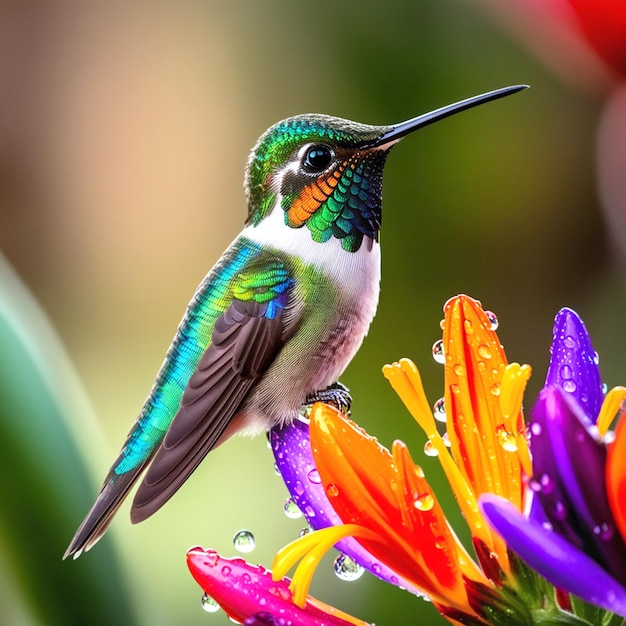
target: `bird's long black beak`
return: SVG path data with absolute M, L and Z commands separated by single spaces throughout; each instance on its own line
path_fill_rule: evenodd
M 384 133 L 366 147 L 375 148 L 380 148 L 386 146 L 390 147 L 409 133 L 452 115 L 479 105 L 511 95 L 527 88 L 527 85 L 514 85 L 485 93 L 451 104 L 445 106 L 392 126 L 390 130 Z

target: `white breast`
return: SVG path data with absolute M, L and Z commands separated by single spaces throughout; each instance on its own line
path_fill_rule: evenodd
M 357 252 L 348 252 L 341 247 L 341 241 L 333 237 L 323 244 L 313 241 L 310 230 L 305 226 L 295 230 L 284 223 L 284 214 L 278 201 L 271 214 L 256 226 L 249 226 L 242 232 L 243 236 L 266 247 L 273 248 L 297 258 L 305 265 L 312 265 L 321 271 L 332 284 L 337 295 L 331 307 L 323 311 L 325 319 L 322 330 L 315 334 L 304 328 L 300 337 L 290 341 L 249 399 L 246 421 L 254 430 L 267 427 L 276 421 L 282 421 L 293 418 L 307 394 L 324 389 L 336 381 L 358 350 L 369 328 L 378 304 L 380 277 L 380 247 L 378 243 L 366 237 Z

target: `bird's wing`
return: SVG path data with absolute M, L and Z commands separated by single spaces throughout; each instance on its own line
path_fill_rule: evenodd
M 201 359 L 183 395 L 180 407 L 135 496 L 130 516 L 134 523 L 144 520 L 161 507 L 185 481 L 206 455 L 216 444 L 252 386 L 261 378 L 282 347 L 286 338 L 284 316 L 288 295 L 288 289 L 266 301 L 235 299 L 215 324 L 211 344 Z
M 133 519 L 144 519 L 168 499 L 214 445 L 248 390 L 263 373 L 298 324 L 292 277 L 282 260 L 239 242 L 230 249 L 207 277 L 194 297 L 142 413 L 133 427 L 119 456 L 106 477 L 96 501 L 77 531 L 64 556 L 78 556 L 93 546 L 106 530 L 116 512 L 137 479 L 155 456 L 166 430 L 173 429 L 151 475 L 159 477 L 158 486 L 144 487 L 151 494 L 164 490 L 158 504 L 138 506 L 137 511 L 143 510 L 144 514 L 133 513 Z M 193 360 L 204 327 L 210 330 L 209 346 Z M 177 389 L 185 389 L 175 402 L 178 409 L 168 413 Z M 162 481 L 166 466 L 172 470 L 172 477 Z

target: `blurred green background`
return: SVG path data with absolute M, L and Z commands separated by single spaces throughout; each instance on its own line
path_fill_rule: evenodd
M 608 385 L 626 381 L 626 333 L 621 332 L 625 299 L 621 257 L 608 233 L 595 182 L 595 144 L 606 79 L 566 82 L 527 50 L 511 16 L 493 13 L 493 3 L 456 0 L 369 2 L 319 0 L 315 4 L 270 0 L 258 2 L 219 2 L 65 3 L 8 2 L 0 15 L 0 249 L 53 324 L 49 326 L 7 267 L 0 274 L 4 317 L 1 369 L 3 381 L 0 550 L 0 622 L 10 624 L 130 623 L 155 625 L 229 623 L 224 614 L 207 615 L 200 607 L 201 591 L 186 570 L 185 551 L 196 543 L 235 555 L 231 536 L 243 527 L 253 530 L 258 546 L 248 559 L 270 565 L 275 550 L 297 536 L 303 520 L 288 520 L 281 511 L 286 495 L 263 437 L 232 440 L 210 455 L 169 505 L 141 526 L 131 526 L 126 503 L 100 545 L 74 563 L 59 560 L 139 411 L 194 288 L 242 226 L 246 213 L 242 188 L 244 162 L 258 135 L 277 120 L 300 112 L 324 112 L 376 124 L 390 124 L 480 92 L 526 82 L 532 89 L 424 129 L 393 150 L 385 173 L 382 291 L 379 312 L 362 349 L 343 377 L 354 396 L 353 417 L 387 446 L 396 438 L 405 440 L 441 493 L 457 529 L 466 536 L 435 461 L 422 455 L 424 439 L 379 372 L 383 364 L 407 355 L 418 363 L 431 402 L 442 396 L 442 372 L 429 355 L 447 297 L 468 292 L 500 317 L 500 337 L 510 360 L 532 363 L 535 372 L 527 405 L 539 387 L 546 368 L 553 316 L 562 305 L 575 307 L 591 329 Z M 328 562 L 315 576 L 313 591 L 320 598 L 379 626 L 407 623 L 444 623 L 430 604 L 366 576 L 351 584 L 336 579 Z

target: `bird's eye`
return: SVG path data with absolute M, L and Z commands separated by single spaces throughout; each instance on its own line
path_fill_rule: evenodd
M 331 163 L 334 155 L 331 149 L 324 145 L 313 145 L 306 150 L 303 159 L 303 165 L 306 170 L 312 172 L 320 172 L 326 169 Z

